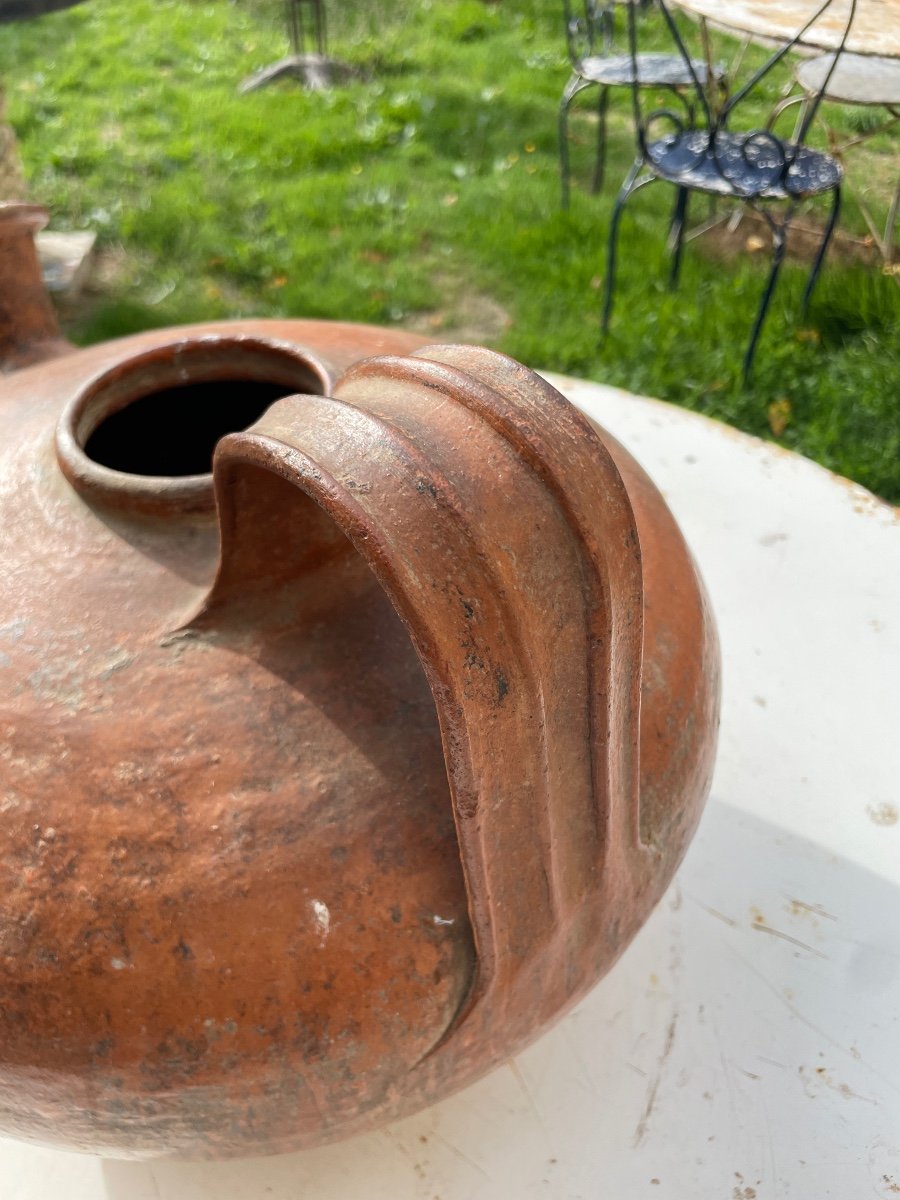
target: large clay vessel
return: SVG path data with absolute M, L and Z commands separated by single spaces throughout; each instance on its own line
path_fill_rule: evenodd
M 349 325 L 285 320 L 161 331 L 64 355 L 0 380 L 0 839 L 0 1128 L 6 1133 L 112 1155 L 230 1156 L 309 1146 L 387 1121 L 461 1087 L 517 1051 L 585 993 L 621 953 L 667 886 L 697 822 L 712 770 L 719 683 L 715 628 L 689 552 L 658 492 L 628 454 L 532 372 L 488 350 L 422 345 L 414 336 Z

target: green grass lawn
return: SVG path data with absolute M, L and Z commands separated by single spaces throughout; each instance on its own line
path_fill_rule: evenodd
M 885 276 L 859 243 L 866 229 L 851 199 L 806 323 L 796 324 L 805 263 L 787 264 L 764 333 L 751 386 L 740 386 L 740 362 L 768 263 L 761 227 L 745 221 L 731 238 L 714 233 L 687 246 L 680 290 L 666 291 L 665 233 L 672 194 L 660 183 L 634 197 L 624 215 L 615 320 L 605 343 L 598 334 L 606 232 L 614 193 L 634 154 L 626 93 L 613 99 L 607 188 L 599 198 L 587 194 L 593 139 L 590 92 L 571 123 L 576 186 L 569 213 L 560 212 L 555 112 L 568 72 L 558 0 L 413 0 L 400 4 L 331 0 L 331 51 L 359 71 L 352 83 L 316 95 L 289 81 L 243 96 L 235 89 L 242 78 L 287 52 L 279 3 L 260 0 L 92 0 L 76 8 L 32 22 L 0 27 L 0 70 L 34 198 L 51 206 L 56 228 L 94 228 L 103 251 L 97 291 L 69 321 L 70 336 L 86 342 L 162 324 L 243 315 L 301 315 L 413 326 L 440 338 L 460 330 L 538 367 L 573 373 L 676 402 L 795 448 L 896 502 L 900 498 L 900 276 Z M 848 170 L 873 209 L 884 212 L 897 171 L 896 141 L 884 134 L 856 151 Z M 828 120 L 851 133 L 872 117 L 862 110 L 828 109 Z M 784 73 L 756 101 L 760 116 L 777 97 Z M 824 209 L 812 208 L 799 223 L 814 226 Z M 719 39 L 726 62 L 734 48 Z

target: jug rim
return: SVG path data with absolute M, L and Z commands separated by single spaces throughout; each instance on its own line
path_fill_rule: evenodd
M 285 387 L 284 396 L 298 393 L 326 395 L 331 385 L 330 373 L 320 359 L 308 349 L 275 337 L 227 333 L 208 333 L 177 337 L 113 362 L 87 380 L 66 404 L 56 428 L 56 454 L 63 476 L 86 501 L 151 516 L 182 514 L 214 514 L 216 508 L 211 463 L 208 471 L 186 474 L 144 474 L 118 469 L 95 460 L 86 450 L 90 438 L 106 420 L 139 401 L 151 399 L 155 394 L 199 384 L 264 382 Z M 178 426 L 171 429 L 171 439 L 178 439 Z

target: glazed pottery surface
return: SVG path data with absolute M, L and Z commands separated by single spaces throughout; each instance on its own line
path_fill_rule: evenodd
M 719 698 L 718 647 L 706 597 L 683 539 L 658 492 L 632 458 L 538 377 L 505 357 L 472 347 L 428 346 L 412 334 L 316 321 L 259 321 L 165 330 L 65 354 L 0 380 L 0 697 L 0 1129 L 9 1134 L 106 1154 L 213 1157 L 289 1150 L 344 1136 L 419 1108 L 500 1064 L 582 996 L 625 948 L 669 882 L 697 822 L 711 776 Z

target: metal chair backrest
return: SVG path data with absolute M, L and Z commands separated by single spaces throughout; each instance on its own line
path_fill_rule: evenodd
M 781 44 L 749 78 L 720 104 L 713 104 L 708 91 L 698 76 L 692 59 L 666 0 L 653 0 L 662 12 L 665 23 L 692 82 L 693 102 L 688 104 L 685 111 L 702 113 L 702 121 L 691 120 L 690 128 L 707 130 L 704 153 L 712 155 L 724 180 L 733 182 L 728 166 L 720 152 L 720 134 L 731 131 L 729 125 L 737 106 L 751 94 L 786 55 L 793 51 L 810 29 L 837 0 L 823 0 L 809 19 L 788 42 Z M 745 155 L 749 146 L 754 145 L 757 168 L 762 158 L 768 164 L 773 184 L 782 182 L 790 170 L 811 126 L 848 38 L 859 0 L 850 0 L 847 19 L 829 69 L 818 91 L 809 104 L 793 141 L 788 142 L 767 129 L 741 130 Z M 682 116 L 671 109 L 656 109 L 644 116 L 639 87 L 632 87 L 635 124 L 640 152 L 647 158 L 648 127 L 654 120 L 663 119 L 672 122 L 678 133 L 686 130 Z M 638 57 L 637 28 L 633 5 L 628 4 L 629 49 L 635 71 Z M 735 189 L 740 195 L 740 189 L 735 182 Z
M 584 61 L 593 56 L 610 54 L 612 50 L 615 23 L 613 0 L 584 0 L 579 4 L 571 0 L 563 0 L 568 52 L 571 64 L 576 71 L 580 71 Z

